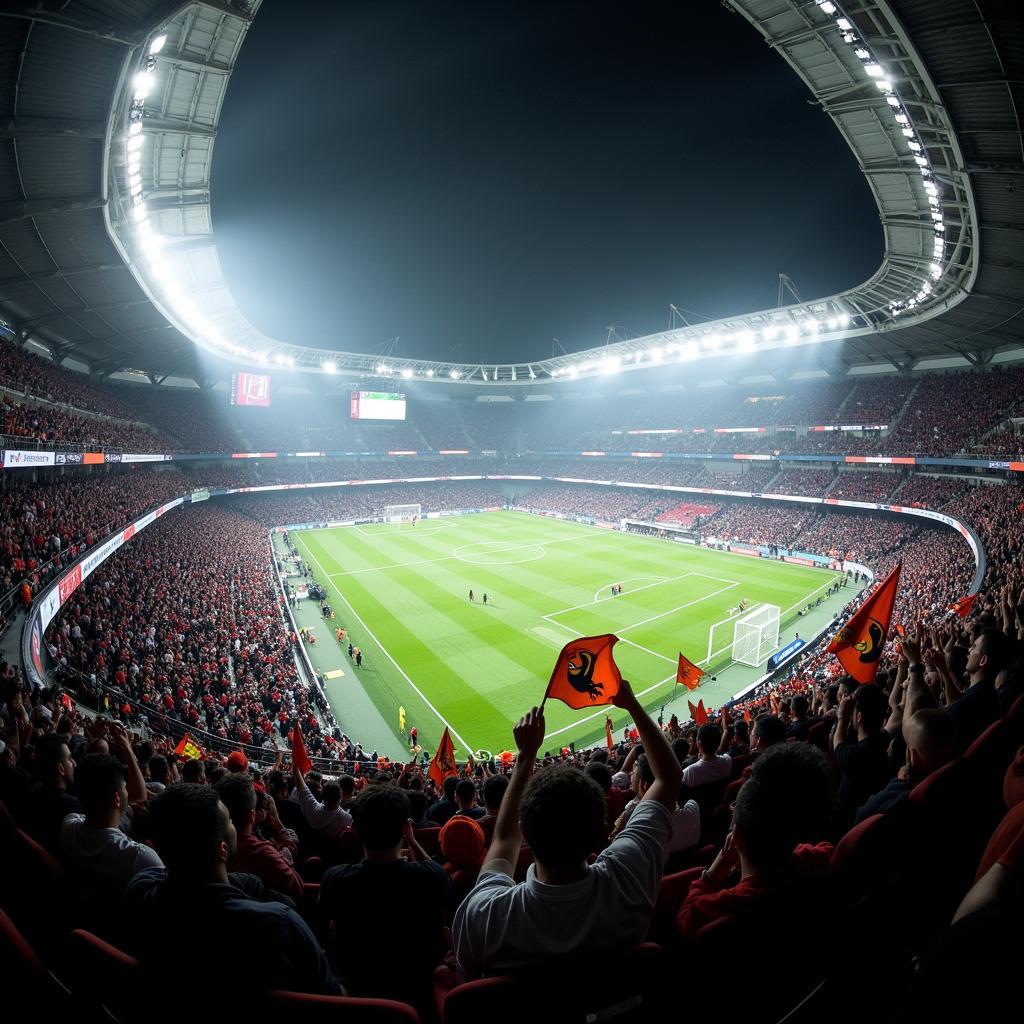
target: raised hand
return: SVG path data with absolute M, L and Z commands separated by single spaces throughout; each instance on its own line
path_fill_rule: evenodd
M 546 726 L 542 708 L 534 706 L 513 728 L 513 733 L 520 755 L 524 758 L 531 760 L 535 758 L 544 739 Z

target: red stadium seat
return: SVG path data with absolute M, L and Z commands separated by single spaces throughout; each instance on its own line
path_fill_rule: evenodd
M 272 1019 L 295 1021 L 299 1024 L 393 1024 L 419 1024 L 420 1018 L 415 1009 L 404 1003 L 383 999 L 328 996 L 275 990 L 267 993 L 266 1002 Z
M 652 943 L 645 943 L 632 948 L 597 952 L 590 956 L 555 961 L 541 969 L 528 970 L 512 975 L 479 979 L 463 983 L 439 994 L 439 1011 L 444 1024 L 520 1024 L 524 1021 L 541 1019 L 562 1022 L 612 1021 L 616 1024 L 648 1023 L 656 1019 L 664 1004 L 664 954 L 660 947 Z
M 141 966 L 136 959 L 87 931 L 76 929 L 69 934 L 66 945 L 65 970 L 74 1003 L 90 1017 L 98 1019 L 106 1015 L 122 1024 L 129 1024 L 136 1021 L 142 1024 L 150 1019 L 151 1011 L 145 988 Z

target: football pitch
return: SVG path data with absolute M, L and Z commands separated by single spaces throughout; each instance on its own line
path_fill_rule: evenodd
M 355 687 L 360 687 L 389 725 L 399 752 L 399 707 L 405 707 L 407 727 L 416 725 L 423 748 L 433 752 L 447 724 L 459 758 L 481 749 L 495 754 L 512 746 L 511 723 L 542 698 L 559 649 L 574 636 L 617 633 L 616 662 L 647 708 L 686 718 L 686 690 L 674 685 L 678 651 L 700 664 L 707 658 L 710 626 L 728 619 L 743 597 L 753 608 L 762 603 L 778 604 L 783 613 L 780 644 L 791 638 L 796 611 L 823 591 L 837 576 L 825 570 L 731 554 L 524 513 L 492 512 L 395 525 L 383 524 L 292 532 L 293 542 L 327 591 L 338 620 L 317 628 L 316 660 L 324 666 L 327 654 L 344 669 L 328 675 L 327 692 L 343 730 L 360 740 Z M 546 704 L 547 750 L 603 738 L 605 714 L 611 712 L 617 739 L 628 719 L 614 707 L 574 711 L 556 700 Z M 716 708 L 741 687 L 743 680 L 710 682 L 710 673 L 697 695 Z M 363 653 L 363 668 L 355 670 L 332 632 L 341 624 Z M 732 641 L 731 621 L 715 630 L 716 652 Z M 715 672 L 728 663 L 718 658 L 705 667 Z M 622 594 L 612 596 L 611 585 L 622 584 Z M 761 674 L 749 668 L 747 680 Z

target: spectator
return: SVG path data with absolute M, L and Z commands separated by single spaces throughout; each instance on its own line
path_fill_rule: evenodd
M 456 814 L 478 820 L 484 817 L 486 813 L 484 809 L 477 804 L 476 799 L 477 794 L 475 783 L 470 779 L 460 779 L 455 788 L 454 797 L 458 809 Z
M 701 815 L 697 800 L 687 799 L 673 809 L 673 821 L 672 834 L 667 846 L 667 853 L 679 852 L 696 846 L 699 841 L 701 833 Z M 622 814 L 617 820 L 612 835 L 613 839 L 619 834 L 628 822 L 633 812 L 643 799 L 648 789 L 655 781 L 653 770 L 646 755 L 640 755 L 634 764 L 631 782 L 632 791 L 638 795 L 626 804 Z
M 820 840 L 826 827 L 835 788 L 827 760 L 821 752 L 805 743 L 775 744 L 755 761 L 750 777 L 738 793 L 733 824 L 721 851 L 699 879 L 693 881 L 677 915 L 677 928 L 683 939 L 690 939 L 704 926 L 724 916 L 736 914 L 767 893 L 792 886 L 794 898 L 807 895 L 813 876 L 826 872 L 833 846 Z M 740 880 L 729 886 L 733 873 L 738 870 Z
M 293 909 L 267 898 L 265 888 L 253 875 L 228 875 L 228 864 L 236 850 L 236 834 L 227 809 L 211 787 L 181 784 L 170 787 L 152 801 L 150 827 L 165 868 L 142 871 L 128 885 L 124 911 L 136 954 L 159 992 L 167 978 L 190 978 L 195 964 L 194 944 L 182 940 L 181 929 L 185 922 L 194 936 L 217 935 L 218 985 L 204 987 L 204 1012 L 254 1011 L 264 990 L 272 989 L 335 995 L 344 994 L 309 927 Z M 253 950 L 259 950 L 257 980 L 253 980 Z M 180 1012 L 180 1004 L 174 999 L 174 1014 Z
M 996 691 L 996 680 L 1000 673 L 1008 664 L 1013 653 L 1013 643 L 1004 631 L 996 628 L 988 628 L 979 633 L 971 645 L 966 668 L 968 683 L 961 696 L 949 705 L 949 713 L 956 725 L 958 749 L 965 750 L 976 737 L 1000 715 L 999 697 Z
M 717 752 L 721 743 L 722 735 L 720 728 L 711 722 L 700 727 L 697 734 L 699 757 L 695 762 L 683 770 L 682 775 L 683 784 L 691 788 L 728 779 L 732 768 L 732 762 L 729 754 L 721 754 Z
M 184 783 L 204 785 L 207 785 L 206 767 L 205 762 L 197 758 L 190 758 L 181 766 L 181 778 Z
M 902 804 L 914 786 L 945 765 L 953 755 L 955 746 L 955 727 L 951 718 L 943 709 L 923 708 L 914 713 L 903 725 L 906 748 L 906 763 L 897 776 L 865 802 L 856 813 L 854 825 L 876 813 L 885 813 Z
M 329 782 L 323 785 L 322 790 L 323 802 L 319 801 L 311 792 L 296 764 L 292 765 L 292 776 L 299 803 L 308 825 L 317 832 L 330 837 L 337 837 L 352 825 L 353 816 L 340 807 L 341 797 L 341 788 L 336 782 Z
M 483 787 L 484 804 L 486 812 L 484 816 L 477 820 L 484 831 L 486 843 L 490 844 L 494 827 L 501 804 L 508 786 L 508 777 L 504 775 L 489 775 L 485 781 Z
M 164 867 L 162 861 L 152 848 L 132 840 L 123 830 L 126 821 L 130 821 L 130 802 L 142 803 L 147 799 L 146 788 L 129 744 L 126 739 L 120 749 L 126 749 L 129 756 L 127 776 L 131 783 L 131 792 L 126 782 L 126 768 L 117 758 L 106 754 L 88 754 L 77 768 L 77 783 L 84 814 L 72 813 L 65 818 L 61 827 L 61 845 L 66 862 L 81 872 L 87 881 L 97 881 L 123 890 L 134 876 L 142 870 Z
M 617 944 L 640 942 L 646 932 L 660 883 L 681 777 L 680 766 L 663 734 L 634 697 L 628 682 L 623 681 L 613 702 L 633 719 L 656 779 L 617 838 L 589 866 L 587 857 L 604 842 L 605 801 L 599 786 L 576 767 L 556 765 L 530 777 L 545 733 L 544 713 L 536 707 L 515 725 L 514 734 L 519 752 L 495 827 L 494 836 L 475 886 L 456 912 L 453 928 L 454 948 L 460 973 L 467 978 L 510 970 L 569 953 L 580 954 Z M 513 876 L 524 836 L 535 856 L 524 883 L 515 884 Z
M 428 820 L 439 826 L 444 825 L 459 809 L 455 799 L 456 791 L 459 781 L 458 776 L 449 776 L 443 782 L 443 797 L 430 806 L 427 815 Z
M 860 685 L 854 696 L 844 696 L 840 704 L 835 735 L 834 756 L 840 775 L 836 810 L 839 823 L 845 828 L 849 825 L 857 809 L 888 783 L 891 773 L 888 757 L 888 748 L 891 741 L 890 735 L 884 728 L 887 711 L 887 700 L 882 690 L 875 684 Z M 849 738 L 851 722 L 856 739 Z
M 251 777 L 242 773 L 230 773 L 216 785 L 215 790 L 222 803 L 227 809 L 236 833 L 236 847 L 229 863 L 231 870 L 256 875 L 268 889 L 290 898 L 297 907 L 301 904 L 303 895 L 303 880 L 274 844 L 255 835 L 257 796 Z
M 65 738 L 55 733 L 50 733 L 40 737 L 35 746 L 35 764 L 39 785 L 32 795 L 28 810 L 27 826 L 30 832 L 49 851 L 55 853 L 61 849 L 60 830 L 65 817 L 70 814 L 84 815 L 85 809 L 73 791 L 76 765 Z
M 442 929 L 450 885 L 443 868 L 431 860 L 416 840 L 409 819 L 409 802 L 403 790 L 391 783 L 370 783 L 357 797 L 352 809 L 355 830 L 366 852 L 361 863 L 337 865 L 327 871 L 321 884 L 320 901 L 327 915 L 339 925 L 332 957 L 337 971 L 352 994 L 405 999 L 422 1005 L 428 991 L 431 975 L 443 952 Z M 353 926 L 376 921 L 403 921 L 416 930 L 416 941 L 403 945 L 400 966 L 383 954 L 377 943 L 369 941 L 342 941 L 341 936 Z

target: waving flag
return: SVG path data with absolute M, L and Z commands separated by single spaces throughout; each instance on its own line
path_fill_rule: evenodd
M 605 723 L 605 730 L 606 744 L 609 751 L 613 750 L 614 748 L 613 732 L 612 731 L 613 727 L 611 718 L 606 716 Z
M 691 691 L 695 690 L 700 684 L 704 671 L 690 661 L 680 652 L 678 656 L 678 663 L 676 681 L 677 685 L 681 684 Z
M 826 650 L 836 655 L 846 672 L 861 684 L 874 682 L 887 637 L 896 597 L 902 563 L 898 563 L 890 574 L 847 623 L 836 635 Z
M 702 726 L 708 723 L 708 715 L 701 698 L 696 706 L 692 702 L 688 701 L 688 705 L 691 719 L 696 722 L 697 726 Z
M 966 619 L 970 614 L 978 595 L 979 594 L 975 593 L 964 597 L 955 602 L 949 609 L 954 612 L 960 617 Z
M 297 723 L 293 727 L 290 737 L 292 745 L 292 759 L 294 764 L 298 767 L 300 772 L 304 775 L 312 769 L 312 763 L 307 753 L 301 731 Z
M 559 699 L 572 708 L 577 709 L 610 704 L 618 691 L 622 678 L 613 658 L 612 649 L 618 638 L 610 633 L 601 636 L 579 638 L 566 644 L 559 655 L 552 673 L 544 699 L 553 698 Z
M 442 786 L 445 778 L 458 774 L 454 754 L 454 747 L 450 737 L 448 728 L 446 725 L 440 744 L 428 769 L 428 777 L 433 779 L 439 790 Z
M 191 759 L 201 760 L 204 756 L 203 752 L 199 746 L 191 739 L 190 734 L 186 732 L 175 748 L 174 754 Z

